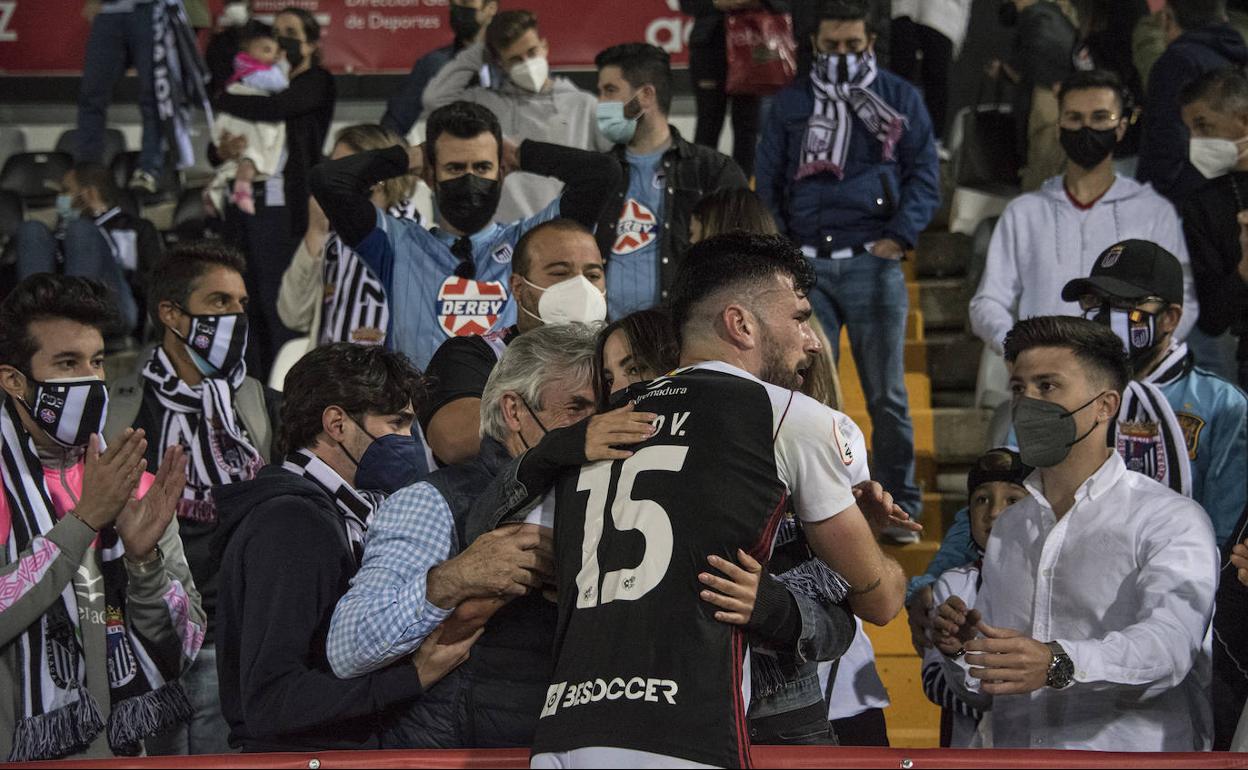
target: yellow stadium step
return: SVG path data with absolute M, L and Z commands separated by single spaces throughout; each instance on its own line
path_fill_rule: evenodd
M 913 655 L 905 657 L 885 656 L 877 657 L 877 668 L 889 694 L 891 706 L 884 711 L 890 743 L 894 748 L 938 748 L 940 735 L 940 708 L 926 699 L 921 686 L 921 659 Z

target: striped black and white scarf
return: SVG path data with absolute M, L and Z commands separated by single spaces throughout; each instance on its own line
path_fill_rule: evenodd
M 1125 390 L 1117 424 L 1117 449 L 1129 470 L 1142 473 L 1188 497 L 1192 496 L 1191 465 L 1184 432 L 1172 407 L 1159 387 L 1184 373 L 1188 364 L 1188 347 L 1183 343 L 1173 347 L 1152 373 L 1141 381 L 1132 381 Z
M 801 594 L 826 605 L 841 603 L 848 595 L 851 587 L 843 578 L 810 552 L 799 522 L 791 513 L 786 515 L 778 528 L 772 552 L 789 547 L 807 558 L 774 577 L 795 594 Z M 784 670 L 792 667 L 776 653 L 765 648 L 751 647 L 751 696 L 760 698 L 773 695 L 789 683 L 790 677 Z
M 355 489 L 345 482 L 338 473 L 309 450 L 303 449 L 290 454 L 283 464 L 283 469 L 309 480 L 318 486 L 333 499 L 342 516 L 346 537 L 352 548 L 357 564 L 362 560 L 364 537 L 372 515 L 384 500 L 384 496 L 376 493 Z
M 85 750 L 105 729 L 113 753 L 131 756 L 140 754 L 144 737 L 189 719 L 192 711 L 185 692 L 172 670 L 163 672 L 127 620 L 127 572 L 122 560 L 125 550 L 113 526 L 102 530 L 88 555 L 98 554 L 98 563 L 78 567 L 80 577 L 67 582 L 58 600 L 11 643 L 16 647 L 21 709 L 17 716 L 9 762 L 58 759 Z M 0 460 L 3 464 L 4 495 L 11 515 L 6 550 L 7 564 L 17 564 L 22 553 L 31 552 L 23 567 L 27 575 L 10 574 L 19 581 L 37 582 L 60 551 L 46 538 L 58 521 L 42 465 L 29 434 L 23 429 L 13 401 L 9 398 L 0 410 Z M 88 686 L 86 662 L 79 615 L 104 618 L 108 660 L 106 666 L 110 691 L 110 714 L 106 724 Z M 80 607 L 78 587 L 84 588 L 88 606 Z
M 167 447 L 178 444 L 186 448 L 190 458 L 187 468 L 187 483 L 177 507 L 177 515 L 182 520 L 211 524 L 218 520 L 211 490 L 214 485 L 235 483 L 252 479 L 263 465 L 263 458 L 249 440 L 238 421 L 233 403 L 234 395 L 246 375 L 246 366 L 241 362 L 227 378 L 204 378 L 199 385 L 191 386 L 179 378 L 163 347 L 157 346 L 142 371 L 143 377 L 151 384 L 163 411 L 160 423 L 158 465 Z
M 847 68 L 836 66 L 844 63 L 845 57 L 817 56 L 812 68 L 811 81 L 814 98 L 814 110 L 807 124 L 800 163 L 795 179 L 800 179 L 823 172 L 830 172 L 843 179 L 852 130 L 850 109 L 875 138 L 883 144 L 883 160 L 892 160 L 896 146 L 908 125 L 908 119 L 868 88 L 877 78 L 878 67 L 873 53 L 859 54 L 862 63 L 853 78 L 849 78 Z
M 389 311 L 387 298 L 382 282 L 357 254 L 344 243 L 338 235 L 332 233 L 325 244 L 324 265 L 325 303 L 323 312 L 319 344 L 329 344 L 340 342 L 380 345 L 384 344 L 389 323 Z
M 331 344 L 337 342 L 350 342 L 360 344 L 384 344 L 389 324 L 389 309 L 383 283 L 358 255 L 332 232 L 324 247 L 324 280 L 325 295 L 319 344 Z M 407 219 L 420 224 L 421 217 L 414 200 L 401 200 L 387 209 L 387 213 L 398 219 Z

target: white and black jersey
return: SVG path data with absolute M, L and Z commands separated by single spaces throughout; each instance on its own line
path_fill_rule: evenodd
M 723 362 L 710 362 L 632 387 L 626 393 L 639 410 L 657 413 L 656 433 L 625 460 L 590 464 L 564 475 L 553 492 L 560 620 L 556 637 L 556 671 L 539 722 L 533 753 L 558 753 L 593 747 L 612 747 L 653 753 L 723 767 L 749 766 L 747 707 L 742 694 L 747 640 L 739 628 L 715 621 L 713 607 L 700 599 L 698 574 L 708 569 L 707 556 L 714 554 L 735 562 L 738 547 L 766 563 L 779 524 L 790 507 L 803 522 L 821 522 L 854 504 L 851 484 L 864 449 L 861 434 L 848 418 L 803 395 L 770 385 Z

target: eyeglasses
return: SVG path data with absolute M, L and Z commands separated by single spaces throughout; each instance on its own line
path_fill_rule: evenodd
M 1162 298 L 1155 296 L 1148 296 L 1133 298 L 1110 297 L 1093 294 L 1086 294 L 1079 298 L 1079 304 L 1085 318 L 1098 312 L 1105 308 L 1127 312 L 1144 312 L 1137 309 L 1144 305 L 1159 303 L 1164 307 L 1168 303 Z
M 1089 127 L 1097 131 L 1107 130 L 1117 127 L 1124 117 L 1116 113 L 1105 111 L 1098 111 L 1089 116 L 1078 113 L 1070 113 L 1062 116 L 1059 122 L 1059 128 L 1076 131 L 1085 127 Z

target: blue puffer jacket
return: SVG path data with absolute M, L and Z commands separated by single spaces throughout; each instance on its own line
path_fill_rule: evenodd
M 896 147 L 893 161 L 882 160 L 882 144 L 868 133 L 861 121 L 850 112 L 853 127 L 843 180 L 828 172 L 793 181 L 800 162 L 807 122 L 815 107 L 809 76 L 805 75 L 775 96 L 756 156 L 757 192 L 773 214 L 780 229 L 800 245 L 841 249 L 889 237 L 910 248 L 940 206 L 939 164 L 931 120 L 918 91 L 903 79 L 882 69 L 870 88 L 908 119 L 908 127 Z

